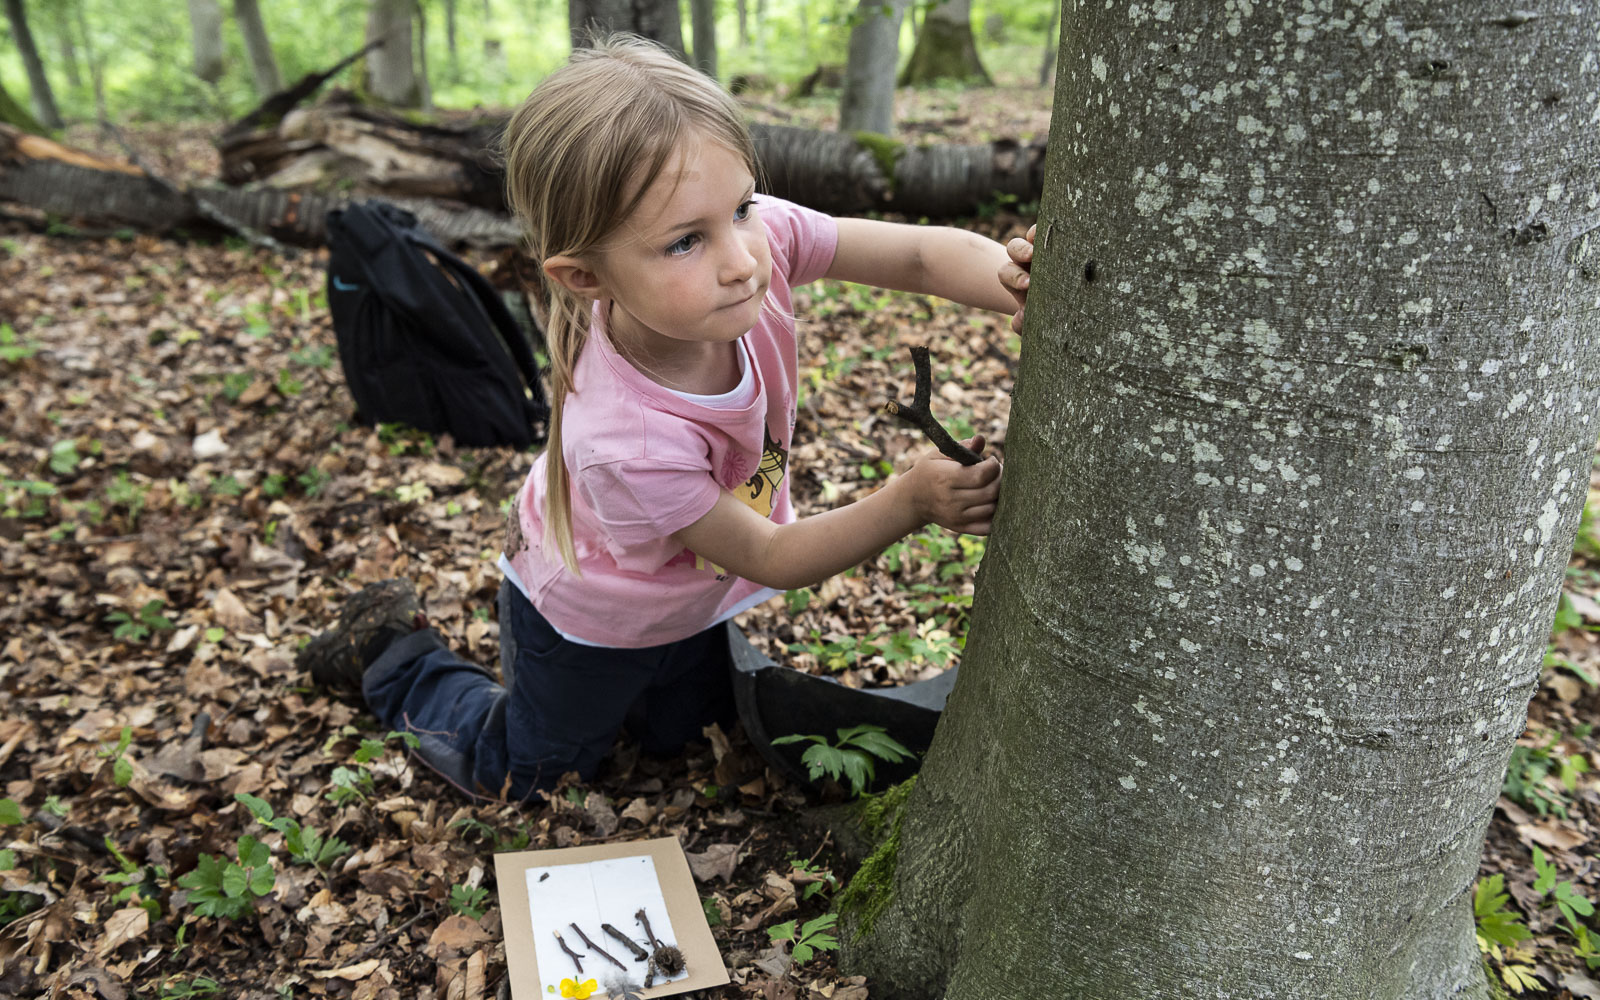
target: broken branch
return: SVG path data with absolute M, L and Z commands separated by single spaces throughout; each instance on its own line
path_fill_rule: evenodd
M 587 937 L 586 933 L 574 922 L 568 924 L 592 951 L 596 952 L 616 966 L 626 971 L 626 966 Z
M 981 457 L 955 440 L 931 413 L 931 371 L 928 347 L 914 346 L 910 348 L 917 378 L 914 400 L 909 406 L 897 400 L 890 400 L 884 407 L 885 411 L 919 428 L 944 455 L 966 466 L 975 465 L 981 461 Z

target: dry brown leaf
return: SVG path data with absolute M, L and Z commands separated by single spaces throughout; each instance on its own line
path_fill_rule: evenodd
M 106 918 L 104 935 L 94 951 L 97 957 L 104 958 L 114 952 L 123 945 L 140 937 L 149 929 L 149 912 L 141 906 L 131 906 L 114 912 Z
M 379 968 L 380 960 L 375 957 L 356 964 L 337 969 L 324 971 L 314 970 L 309 973 L 315 978 L 326 980 L 336 978 L 354 982 L 365 978 Z
M 462 954 L 489 942 L 490 938 L 478 921 L 461 914 L 453 914 L 437 925 L 424 951 L 437 960 L 448 952 Z
M 738 863 L 740 850 L 736 844 L 714 844 L 699 852 L 685 852 L 685 856 L 696 881 L 708 882 L 717 876 L 726 882 L 730 880 Z
M 230 590 L 224 588 L 217 591 L 213 599 L 212 608 L 215 621 L 232 632 L 252 632 L 258 630 L 258 622 L 241 600 Z
M 1569 851 L 1587 842 L 1590 838 L 1570 824 L 1557 824 L 1550 822 L 1543 823 L 1523 823 L 1516 826 L 1518 838 L 1526 845 L 1538 844 L 1551 850 Z

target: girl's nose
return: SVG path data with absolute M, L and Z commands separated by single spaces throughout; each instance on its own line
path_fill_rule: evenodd
M 750 241 L 739 236 L 729 241 L 730 248 L 724 259 L 722 270 L 724 283 L 735 284 L 747 281 L 752 277 L 758 265 L 758 260 L 755 252 L 756 248 L 750 245 Z

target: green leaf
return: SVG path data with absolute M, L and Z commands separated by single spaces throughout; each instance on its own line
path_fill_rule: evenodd
M 16 867 L 16 855 L 14 850 L 8 849 L 0 849 L 0 870 L 9 870 Z
M 792 955 L 793 959 L 796 964 L 802 964 L 810 960 L 814 955 L 814 951 L 813 947 L 805 943 L 796 943 L 792 950 Z
M 236 864 L 229 864 L 222 870 L 221 887 L 223 894 L 232 897 L 241 897 L 249 890 L 249 870 Z
M 831 778 L 838 779 L 844 768 L 844 756 L 839 750 L 820 742 L 806 750 L 802 757 L 802 762 L 808 766 L 810 779 L 814 780 L 825 774 Z
M 1556 871 L 1554 865 L 1550 863 L 1544 853 L 1539 847 L 1535 846 L 1532 850 L 1534 866 L 1538 875 L 1533 887 L 1535 892 L 1542 894 L 1548 893 L 1555 884 L 1556 880 Z
M 253 836 L 247 834 L 240 837 L 238 841 L 238 850 L 240 863 L 249 867 L 260 867 L 267 866 L 270 862 L 270 848 Z
M 870 784 L 874 776 L 874 767 L 870 756 L 856 750 L 839 751 L 844 773 L 851 786 L 852 795 L 860 796 Z
M 772 745 L 783 745 L 810 741 L 817 743 L 826 743 L 822 736 L 812 735 L 793 734 L 773 739 L 770 741 Z
M 25 821 L 19 804 L 11 798 L 0 798 L 0 825 L 20 825 Z
M 271 892 L 275 883 L 275 871 L 269 866 L 253 870 L 250 880 L 250 889 L 256 896 L 264 896 Z
M 236 800 L 245 805 L 257 820 L 268 825 L 274 818 L 274 813 L 270 805 L 264 800 L 251 794 L 242 792 L 235 795 Z
M 131 781 L 133 774 L 132 764 L 125 758 L 120 756 L 113 762 L 113 775 L 114 783 L 119 787 L 126 787 Z
M 786 922 L 767 928 L 766 932 L 772 941 L 793 940 L 797 923 L 793 919 Z

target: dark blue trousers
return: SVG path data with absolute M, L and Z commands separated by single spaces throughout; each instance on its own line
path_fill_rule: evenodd
M 590 647 L 563 639 L 514 585 L 505 580 L 498 598 L 503 686 L 485 668 L 457 657 L 432 628 L 417 632 L 394 643 L 365 672 L 363 686 L 367 704 L 385 727 L 417 734 L 420 754 L 436 769 L 469 792 L 493 798 L 527 799 L 535 789 L 550 789 L 568 770 L 590 780 L 624 726 L 648 754 L 672 754 L 714 721 L 729 729 L 736 717 L 726 625 L 719 624 L 679 642 L 637 649 Z

